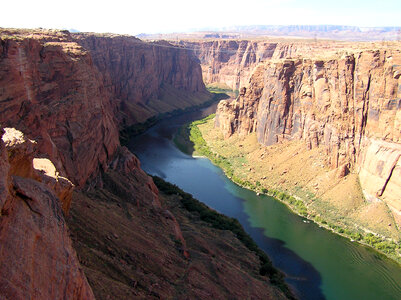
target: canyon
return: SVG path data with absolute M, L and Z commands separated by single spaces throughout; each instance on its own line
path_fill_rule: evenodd
M 0 179 L 0 298 L 11 299 L 64 299 L 191 298 L 285 299 L 294 297 L 282 281 L 260 272 L 260 257 L 244 245 L 234 231 L 213 228 L 200 214 L 184 208 L 184 192 L 167 192 L 142 170 L 139 159 L 120 143 L 121 133 L 125 129 L 209 103 L 214 99 L 204 85 L 239 91 L 239 97 L 219 102 L 215 120 L 199 127 L 205 139 L 220 156 L 235 157 L 236 176 L 253 184 L 292 195 L 305 204 L 310 215 L 396 241 L 400 238 L 401 214 L 401 88 L 401 54 L 398 43 L 354 43 L 327 41 L 270 40 L 197 40 L 145 42 L 135 37 L 111 34 L 71 33 L 65 30 L 46 30 L 0 29 Z
M 158 190 L 152 179 L 141 169 L 139 160 L 119 142 L 119 130 L 159 115 L 202 104 L 212 99 L 202 80 L 201 68 L 193 54 L 185 49 L 178 49 L 165 42 L 147 43 L 133 37 L 108 34 L 72 34 L 67 31 L 46 30 L 0 29 L 0 122 L 2 129 L 0 170 L 0 297 L 7 299 L 55 299 L 124 299 L 128 297 L 149 298 L 171 297 L 183 299 L 187 297 L 208 297 L 223 299 L 233 295 L 239 298 L 282 299 L 289 298 L 266 277 L 259 274 L 260 263 L 255 253 L 245 248 L 233 233 L 214 229 L 183 208 L 178 195 L 168 195 Z
M 303 198 L 314 213 L 326 217 L 325 212 L 312 203 L 314 198 L 323 198 L 340 217 L 352 215 L 352 227 L 381 234 L 396 241 L 400 238 L 401 214 L 400 163 L 401 85 L 400 80 L 401 53 L 396 42 L 386 44 L 333 42 L 323 43 L 271 43 L 244 41 L 217 41 L 213 42 L 197 42 L 197 54 L 201 60 L 205 81 L 210 84 L 222 83 L 231 88 L 240 88 L 238 99 L 221 101 L 216 112 L 215 127 L 219 129 L 225 139 L 233 142 L 233 147 L 242 146 L 236 135 L 245 141 L 249 135 L 255 135 L 255 141 L 264 146 L 249 156 L 249 166 L 256 174 L 252 178 L 266 184 L 267 188 L 275 188 Z M 343 185 L 352 185 L 355 191 L 360 186 L 360 192 L 355 192 L 355 197 L 360 203 L 352 206 L 347 213 L 342 206 L 349 200 L 338 199 L 347 195 Z M 310 200 L 296 192 L 300 187 L 314 195 Z M 310 165 L 295 161 L 296 157 L 303 157 L 304 162 L 311 158 Z M 279 159 L 283 162 L 283 168 L 273 163 Z M 276 157 L 272 154 L 269 161 L 268 151 L 276 151 Z M 280 157 L 287 150 L 288 157 Z M 299 178 L 299 174 L 304 174 L 305 178 Z

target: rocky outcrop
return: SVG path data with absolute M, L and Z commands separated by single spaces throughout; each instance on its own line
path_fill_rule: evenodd
M 153 181 L 141 168 L 138 158 L 131 153 L 126 147 L 120 147 L 117 152 L 114 159 L 110 165 L 110 173 L 115 172 L 119 174 L 127 176 L 127 178 L 131 179 L 130 183 L 116 186 L 116 193 L 121 195 L 123 194 L 129 198 L 135 197 L 135 201 L 138 207 L 140 203 L 146 202 L 146 204 L 155 208 L 160 208 L 161 206 L 158 195 L 158 190 Z M 136 191 L 138 190 L 142 191 L 133 193 L 130 191 Z
M 37 142 L 38 153 L 51 160 L 62 175 L 72 180 L 75 184 L 82 186 L 91 175 L 106 167 L 118 144 L 118 131 L 110 95 L 106 93 L 100 72 L 94 67 L 91 57 L 88 52 L 76 43 L 69 41 L 69 35 L 65 34 L 58 37 L 58 35 L 25 37 L 5 36 L 1 38 L 0 57 L 0 123 L 6 127 L 15 127 Z
M 47 183 L 57 184 L 50 179 L 45 183 L 45 175 L 34 169 L 32 158 L 35 152 L 34 143 L 24 137 L 22 133 L 12 128 L 6 128 L 6 132 L 0 142 L 0 164 L 1 168 L 0 177 L 0 246 L 0 297 L 6 299 L 94 299 L 92 291 L 81 268 L 69 237 L 69 232 L 63 216 L 62 203 Z M 71 199 L 71 185 L 64 189 L 58 190 Z
M 308 148 L 325 147 L 328 158 L 326 164 L 334 168 L 347 166 L 360 174 L 362 188 L 370 195 L 384 199 L 395 208 L 394 213 L 400 213 L 399 206 L 400 193 L 398 180 L 400 149 L 401 100 L 400 79 L 401 52 L 397 50 L 383 50 L 377 49 L 338 54 L 330 57 L 315 59 L 285 59 L 266 62 L 259 65 L 255 70 L 247 88 L 243 89 L 238 99 L 231 102 L 223 101 L 219 104 L 215 124 L 220 127 L 226 137 L 235 132 L 242 134 L 256 132 L 258 141 L 266 146 L 292 140 L 302 140 Z

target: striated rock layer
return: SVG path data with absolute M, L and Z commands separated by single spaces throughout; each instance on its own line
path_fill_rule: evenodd
M 219 104 L 216 117 L 216 126 L 220 128 L 226 137 L 234 133 L 245 134 L 256 132 L 258 141 L 266 146 L 292 140 L 302 140 L 309 149 L 321 146 L 325 147 L 327 155 L 326 164 L 334 168 L 342 168 L 344 175 L 351 169 L 359 174 L 361 184 L 366 196 L 385 200 L 396 216 L 401 214 L 400 158 L 401 154 L 401 52 L 397 50 L 387 50 L 379 49 L 339 54 L 331 57 L 310 59 L 291 59 L 273 60 L 260 64 L 255 70 L 249 82 L 249 86 L 241 90 L 239 98 L 233 102 L 223 101 Z

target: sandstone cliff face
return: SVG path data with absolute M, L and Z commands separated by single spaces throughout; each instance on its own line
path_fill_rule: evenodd
M 23 132 L 27 138 L 22 140 L 23 134 L 11 128 L 4 136 L 10 151 L 7 152 L 1 142 L 0 215 L 1 265 L 0 297 L 15 299 L 35 298 L 40 299 L 92 299 L 93 295 L 79 266 L 63 216 L 68 214 L 72 199 L 72 184 L 69 179 L 79 188 L 101 185 L 101 174 L 111 168 L 135 170 L 130 192 L 140 197 L 140 190 L 146 190 L 154 207 L 160 207 L 157 189 L 152 180 L 140 168 L 139 162 L 128 150 L 119 148 L 118 129 L 120 99 L 127 101 L 135 101 L 146 107 L 148 99 L 159 92 L 165 82 L 174 90 L 182 90 L 188 93 L 204 93 L 202 100 L 209 98 L 201 79 L 200 69 L 193 57 L 175 49 L 154 48 L 136 40 L 140 54 L 150 55 L 151 66 L 146 55 L 142 68 L 133 68 L 136 51 L 129 38 L 116 39 L 119 43 L 109 44 L 107 38 L 75 38 L 67 32 L 45 31 L 3 30 L 0 36 L 0 124 L 5 127 L 14 127 Z M 101 51 L 106 51 L 104 60 L 112 59 L 105 70 L 93 63 L 91 52 L 81 46 L 90 40 L 95 44 L 105 43 L 105 49 L 94 50 L 94 57 L 101 57 Z M 125 58 L 117 66 L 111 57 L 119 54 Z M 16 139 L 7 140 L 7 136 L 21 138 L 21 143 Z M 148 79 L 140 79 L 146 69 Z M 192 76 L 192 67 L 200 76 Z
M 201 70 L 197 60 L 191 52 L 173 47 L 167 43 L 152 44 L 143 42 L 135 38 L 111 35 L 70 34 L 65 32 L 27 31 L 3 30 L 1 38 L 0 57 L 0 122 L 3 126 L 16 127 L 38 142 L 39 152 L 52 160 L 63 175 L 81 187 L 94 174 L 106 169 L 118 145 L 118 126 L 127 126 L 144 121 L 151 116 L 202 103 L 211 98 L 202 81 Z
M 227 87 L 233 90 L 238 90 L 243 87 L 247 86 L 249 80 L 256 66 L 261 62 L 273 59 L 279 59 L 318 55 L 329 52 L 335 53 L 336 51 L 345 47 L 344 43 L 334 42 L 314 43 L 306 41 L 293 42 L 284 40 L 280 41 L 236 40 L 216 40 L 214 41 L 181 41 L 180 45 L 193 50 L 194 54 L 199 58 L 202 69 L 203 79 L 206 84 L 215 84 Z M 347 47 L 353 47 L 353 44 L 347 44 Z
M 216 119 L 216 126 L 221 128 L 226 137 L 235 132 L 242 134 L 256 132 L 259 143 L 267 145 L 290 140 L 303 140 L 309 149 L 320 146 L 325 147 L 328 155 L 327 164 L 334 168 L 342 166 L 353 168 L 360 174 L 361 184 L 366 193 L 374 197 L 380 197 L 389 203 L 396 214 L 400 214 L 400 204 L 399 165 L 401 134 L 401 86 L 400 77 L 401 53 L 397 50 L 366 50 L 324 59 L 287 59 L 270 61 L 259 65 L 253 74 L 248 87 L 242 90 L 239 98 L 233 102 L 223 101 L 219 104 Z
M 217 234 L 203 225 L 185 230 L 181 228 L 182 221 L 191 226 L 179 205 L 179 199 L 172 205 L 165 205 L 152 179 L 141 169 L 138 159 L 124 147 L 119 147 L 118 128 L 143 120 L 153 115 L 201 103 L 210 98 L 201 80 L 200 68 L 192 54 L 167 44 L 147 44 L 130 37 L 78 35 L 74 36 L 64 31 L 43 31 L 3 30 L 0 36 L 0 124 L 7 128 L 0 146 L 0 299 L 94 299 L 93 294 L 79 263 L 83 265 L 96 295 L 124 299 L 138 296 L 143 298 L 174 297 L 185 298 L 189 295 L 195 297 L 228 298 L 232 290 L 239 297 L 286 298 L 265 279 L 258 276 L 259 261 L 252 252 L 243 259 L 243 248 L 237 249 L 238 240 L 230 235 L 223 244 L 214 244 Z M 78 261 L 64 217 L 69 214 L 72 205 L 68 221 L 73 233 L 74 246 L 80 256 Z M 226 256 L 224 251 L 228 246 L 238 251 L 236 260 Z M 218 256 L 209 268 L 204 266 L 215 252 Z M 196 263 L 189 265 L 187 259 L 193 254 Z M 233 279 L 227 273 L 241 273 Z M 198 230 L 202 230 L 203 239 L 198 238 Z M 201 253 L 210 246 L 207 254 Z
M 133 37 L 108 35 L 76 34 L 74 36 L 79 44 L 89 51 L 97 68 L 103 75 L 104 85 L 118 104 L 118 116 L 123 125 L 130 125 L 139 122 L 160 112 L 164 112 L 175 109 L 184 108 L 190 105 L 199 104 L 197 99 L 203 100 L 208 99 L 209 95 L 205 88 L 199 63 L 192 52 L 173 46 L 167 42 L 147 43 Z M 177 104 L 177 99 L 183 97 L 187 99 Z M 161 99 L 162 103 L 158 103 Z
M 216 41 L 192 42 L 180 42 L 186 47 L 194 50 L 195 55 L 199 58 L 202 67 L 203 79 L 206 84 L 217 83 L 223 83 L 233 90 L 237 90 L 245 84 L 250 76 L 253 69 L 260 61 L 271 58 L 273 56 L 278 43 L 260 42 L 256 42 L 244 40 L 241 41 L 229 40 Z
M 34 155 L 34 143 L 26 139 L 22 133 L 8 127 L 5 133 L 0 141 L 0 158 L 1 162 L 0 183 L 0 246 L 0 297 L 6 299 L 94 299 L 92 291 L 81 268 L 69 237 L 69 232 L 63 216 L 62 203 L 49 186 L 49 181 L 53 185 L 59 185 L 50 178 L 46 180 L 46 175 L 42 174 L 34 169 L 32 159 Z M 63 190 L 63 195 L 72 194 L 71 185 L 62 190 L 60 186 L 59 191 Z
M 81 187 L 89 177 L 100 169 L 106 168 L 108 161 L 114 152 L 118 144 L 118 132 L 113 113 L 113 105 L 103 86 L 101 74 L 97 71 L 88 52 L 76 43 L 68 41 L 70 35 L 64 35 L 60 37 L 24 37 L 20 39 L 5 37 L 1 39 L 0 56 L 0 122 L 3 126 L 16 127 L 38 143 L 38 152 L 47 157 L 55 163 L 57 169 Z

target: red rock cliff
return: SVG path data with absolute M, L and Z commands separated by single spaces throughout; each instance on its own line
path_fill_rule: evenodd
M 0 42 L 0 125 L 17 128 L 38 142 L 39 152 L 48 157 L 55 163 L 58 170 L 81 187 L 90 176 L 106 169 L 118 145 L 118 125 L 130 125 L 154 115 L 198 104 L 210 99 L 202 80 L 201 70 L 196 58 L 188 50 L 178 49 L 167 43 L 149 44 L 132 37 L 109 35 L 93 35 L 87 34 L 71 35 L 67 32 L 23 31 L 3 30 Z
M 201 103 L 210 97 L 202 80 L 202 72 L 198 61 L 192 52 L 162 41 L 151 43 L 146 43 L 134 37 L 111 35 L 75 34 L 76 41 L 86 49 L 90 51 L 94 63 L 103 76 L 104 85 L 118 104 L 118 116 L 125 125 L 130 125 L 161 112 L 163 112 Z M 181 98 L 186 98 L 182 102 Z M 179 104 L 176 99 L 180 99 Z
M 108 169 L 133 170 L 135 177 L 133 190 L 142 195 L 156 207 L 160 206 L 157 189 L 150 177 L 140 169 L 139 161 L 126 149 L 120 147 L 118 129 L 121 118 L 121 102 L 134 102 L 148 113 L 145 117 L 160 112 L 155 108 L 149 108 L 153 97 L 159 97 L 160 93 L 169 92 L 172 98 L 182 91 L 184 96 L 202 94 L 198 102 L 187 101 L 182 107 L 200 103 L 209 97 L 201 80 L 201 72 L 195 58 L 184 50 L 172 48 L 166 44 L 162 47 L 153 46 L 130 37 L 91 37 L 87 35 L 72 36 L 67 32 L 54 31 L 2 30 L 0 37 L 0 123 L 2 127 L 14 127 L 25 134 L 26 141 L 19 143 L 10 143 L 8 153 L 0 142 L 0 298 L 13 299 L 93 299 L 93 294 L 81 269 L 71 242 L 64 217 L 68 212 L 71 203 L 72 185 L 68 178 L 80 189 L 86 186 L 94 186 L 102 173 Z M 124 110 L 125 117 L 133 123 L 137 120 L 130 110 Z M 161 112 L 172 110 L 173 106 L 164 107 Z M 29 145 L 20 149 L 13 145 Z M 163 104 L 163 97 L 158 103 Z
M 70 186 L 60 187 L 56 180 L 35 170 L 32 163 L 36 144 L 26 139 L 22 133 L 8 127 L 6 133 L 1 128 L 0 151 L 0 274 L 0 299 L 94 299 L 92 291 L 81 268 L 71 242 L 68 229 L 64 219 L 61 201 L 50 187 L 58 185 L 65 195 L 71 194 Z
M 397 50 L 382 50 L 367 50 L 324 58 L 274 60 L 260 64 L 253 73 L 247 88 L 242 89 L 239 98 L 233 102 L 223 101 L 219 104 L 216 117 L 216 124 L 227 137 L 237 131 L 240 135 L 256 131 L 259 142 L 266 145 L 297 139 L 304 141 L 308 148 L 321 146 L 327 149 L 328 159 L 327 163 L 334 168 L 346 165 L 354 169 L 358 173 L 366 197 L 381 197 L 398 216 L 401 212 L 400 166 L 401 146 L 401 52 Z
M 54 35 L 23 36 L 18 38 L 3 36 L 0 41 L 0 123 L 6 127 L 16 127 L 38 143 L 38 154 L 49 157 L 56 165 L 57 169 L 76 184 L 82 186 L 90 176 L 102 168 L 106 168 L 108 161 L 118 146 L 118 132 L 111 97 L 104 88 L 101 73 L 94 67 L 90 54 L 75 42 L 69 41 L 69 35 L 60 33 L 60 36 Z

